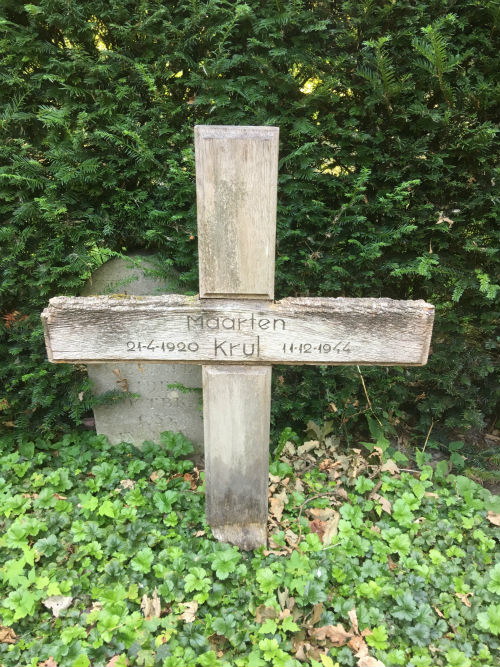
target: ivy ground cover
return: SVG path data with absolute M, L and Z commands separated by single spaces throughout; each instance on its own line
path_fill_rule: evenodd
M 0 666 L 7 667 L 196 666 L 245 666 L 288 665 L 380 667 L 493 667 L 499 660 L 500 611 L 499 500 L 466 477 L 450 473 L 447 461 L 433 469 L 422 453 L 414 469 L 403 470 L 377 450 L 364 456 L 359 449 L 332 454 L 334 440 L 287 443 L 271 466 L 269 548 L 247 553 L 214 541 L 204 518 L 203 476 L 186 457 L 191 446 L 182 436 L 165 433 L 162 447 L 146 442 L 141 451 L 127 444 L 111 447 L 103 437 L 86 434 L 67 435 L 55 445 L 41 439 L 16 449 L 4 445 L 0 473 Z

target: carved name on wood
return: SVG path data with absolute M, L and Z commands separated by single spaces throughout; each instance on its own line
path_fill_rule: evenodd
M 278 302 L 231 300 L 205 300 L 175 295 L 136 297 L 114 295 L 98 297 L 55 297 L 42 314 L 49 357 L 52 362 L 89 363 L 120 360 L 148 362 L 222 364 L 317 364 L 424 365 L 427 360 L 435 307 L 423 301 L 397 301 L 389 299 L 308 298 L 288 298 Z

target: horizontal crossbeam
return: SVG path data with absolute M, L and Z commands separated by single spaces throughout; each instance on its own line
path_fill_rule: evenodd
M 278 302 L 204 299 L 175 295 L 134 297 L 121 295 L 92 297 L 55 297 L 42 313 L 49 359 L 55 363 L 95 363 L 125 361 L 164 363 L 241 364 L 422 365 L 427 361 L 435 307 L 423 301 L 399 301 L 388 299 L 309 298 L 288 298 Z

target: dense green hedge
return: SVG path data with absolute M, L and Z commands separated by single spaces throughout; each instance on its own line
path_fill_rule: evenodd
M 497 2 L 479 0 L 267 1 L 50 0 L 2 0 L 2 20 L 0 187 L 2 258 L 1 419 L 9 433 L 72 424 L 89 405 L 81 371 L 47 364 L 38 317 L 50 296 L 78 293 L 89 272 L 114 252 L 147 247 L 157 251 L 180 272 L 187 289 L 197 290 L 193 125 L 198 124 L 269 124 L 281 127 L 276 296 L 305 295 L 424 298 L 436 305 L 436 325 L 429 365 L 422 369 L 362 369 L 374 411 L 385 426 L 425 433 L 434 423 L 434 435 L 483 427 L 494 412 L 494 316 L 496 235 L 493 230 L 499 190 L 494 170 L 498 91 L 499 11 Z M 364 422 L 367 404 L 358 370 L 349 368 L 277 369 L 275 373 L 274 427 L 331 414 L 337 428 Z

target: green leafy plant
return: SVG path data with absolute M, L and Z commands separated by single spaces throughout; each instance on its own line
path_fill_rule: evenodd
M 127 444 L 110 446 L 102 436 L 74 433 L 55 443 L 38 437 L 23 452 L 4 442 L 0 463 L 0 663 L 6 667 L 52 661 L 59 665 L 125 664 L 242 667 L 272 663 L 297 667 L 304 662 L 325 667 L 357 664 L 348 642 L 354 635 L 372 660 L 395 665 L 494 667 L 500 654 L 500 574 L 498 522 L 500 501 L 464 475 L 434 474 L 423 452 L 417 472 L 399 471 L 392 460 L 373 465 L 373 456 L 363 460 L 358 453 L 338 454 L 351 461 L 331 480 L 324 465 L 298 473 L 293 466 L 278 460 L 273 464 L 290 496 L 279 521 L 280 532 L 271 532 L 269 548 L 247 553 L 214 541 L 205 520 L 202 486 L 183 480 L 192 463 L 183 457 L 186 443 L 168 434 L 162 439 L 181 444 L 175 457 L 160 445 L 145 443 L 141 451 Z M 165 475 L 151 475 L 163 466 Z

